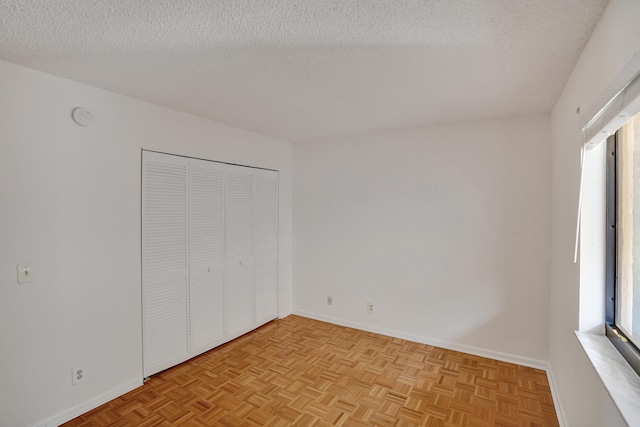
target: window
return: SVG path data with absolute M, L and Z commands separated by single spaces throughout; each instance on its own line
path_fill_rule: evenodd
M 640 297 L 640 113 L 628 121 L 612 136 L 607 141 L 607 298 L 607 335 L 629 363 L 640 375 Z

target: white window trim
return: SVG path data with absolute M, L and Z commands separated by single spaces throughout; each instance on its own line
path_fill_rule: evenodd
M 640 425 L 640 378 L 612 344 L 606 336 L 576 331 L 575 333 L 588 358 L 592 364 L 610 396 L 626 422 L 631 426 Z
M 585 225 L 581 218 L 584 213 L 581 210 L 583 192 L 589 190 L 584 188 L 585 184 L 584 170 L 585 150 L 592 149 L 622 126 L 629 118 L 640 112 L 640 52 L 638 52 L 616 77 L 581 118 L 579 125 L 583 136 L 580 191 L 580 201 L 578 209 L 578 232 Z M 603 333 L 599 333 L 575 331 L 577 338 L 608 393 L 624 419 L 630 425 L 640 425 L 640 377 L 633 369 Z M 588 225 L 605 227 L 604 223 Z M 576 249 L 578 244 L 578 233 L 576 239 Z

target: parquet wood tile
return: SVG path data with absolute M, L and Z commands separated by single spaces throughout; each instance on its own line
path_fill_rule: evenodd
M 65 427 L 142 426 L 301 426 L 316 427 L 337 426 L 362 427 L 366 426 L 487 427 L 556 427 L 558 423 L 546 375 L 544 371 L 321 322 L 297 316 L 290 316 L 273 322 L 234 341 L 154 376 L 141 387 L 66 423 Z

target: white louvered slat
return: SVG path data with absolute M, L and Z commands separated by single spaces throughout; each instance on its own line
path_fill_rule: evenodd
M 188 183 L 187 179 L 188 163 L 186 159 L 154 153 L 144 152 L 143 157 L 142 194 L 142 287 L 144 375 L 148 376 L 189 358 L 188 325 L 188 301 L 187 252 L 188 234 L 187 203 Z
M 278 317 L 278 263 L 274 262 L 262 263 L 257 261 L 255 265 L 255 300 L 256 320 L 257 326 L 264 324 Z
M 206 273 L 199 275 L 191 275 L 190 286 L 191 332 L 192 348 L 192 356 L 207 350 L 222 342 L 224 338 L 224 272 L 221 271 L 213 273 Z
M 259 326 L 276 318 L 278 314 L 278 171 L 255 170 L 255 219 L 254 236 L 255 244 L 255 299 L 256 321 Z
M 191 185 L 190 190 L 190 265 L 208 264 L 210 268 L 212 263 L 219 264 L 224 263 L 224 165 L 213 162 L 191 159 L 190 168 Z
M 227 172 L 226 189 L 226 244 L 227 266 L 231 265 L 233 266 L 238 264 L 242 261 L 246 264 L 252 262 L 253 254 L 253 213 L 254 208 L 253 203 L 253 170 L 250 168 L 235 166 L 228 166 Z
M 143 298 L 144 320 L 143 325 L 144 375 L 148 376 L 181 362 L 189 356 L 187 337 L 187 280 L 175 280 L 177 281 L 159 282 L 153 283 L 152 286 L 144 286 Z
M 224 177 L 225 165 L 214 162 L 191 159 L 190 164 L 190 274 L 190 316 L 192 356 L 209 349 L 222 342 L 224 335 L 224 220 Z
M 278 249 L 278 173 L 274 171 L 265 171 L 259 170 L 255 174 L 255 258 L 268 258 L 277 257 Z
M 236 337 L 252 329 L 253 325 L 253 298 L 254 294 L 253 287 L 253 266 L 249 265 L 247 266 L 240 266 L 227 269 L 226 278 L 226 334 L 229 339 Z
M 152 274 L 178 270 L 186 270 L 187 258 L 187 224 L 186 219 L 187 181 L 186 177 L 187 165 L 166 164 L 159 161 L 149 160 L 145 159 L 145 181 L 143 193 L 143 208 L 144 212 L 143 231 L 144 259 L 143 258 L 144 273 Z

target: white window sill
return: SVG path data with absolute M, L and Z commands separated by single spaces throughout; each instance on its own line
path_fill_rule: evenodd
M 620 354 L 606 336 L 575 331 L 578 339 L 609 394 L 625 420 L 631 426 L 640 425 L 640 378 Z

